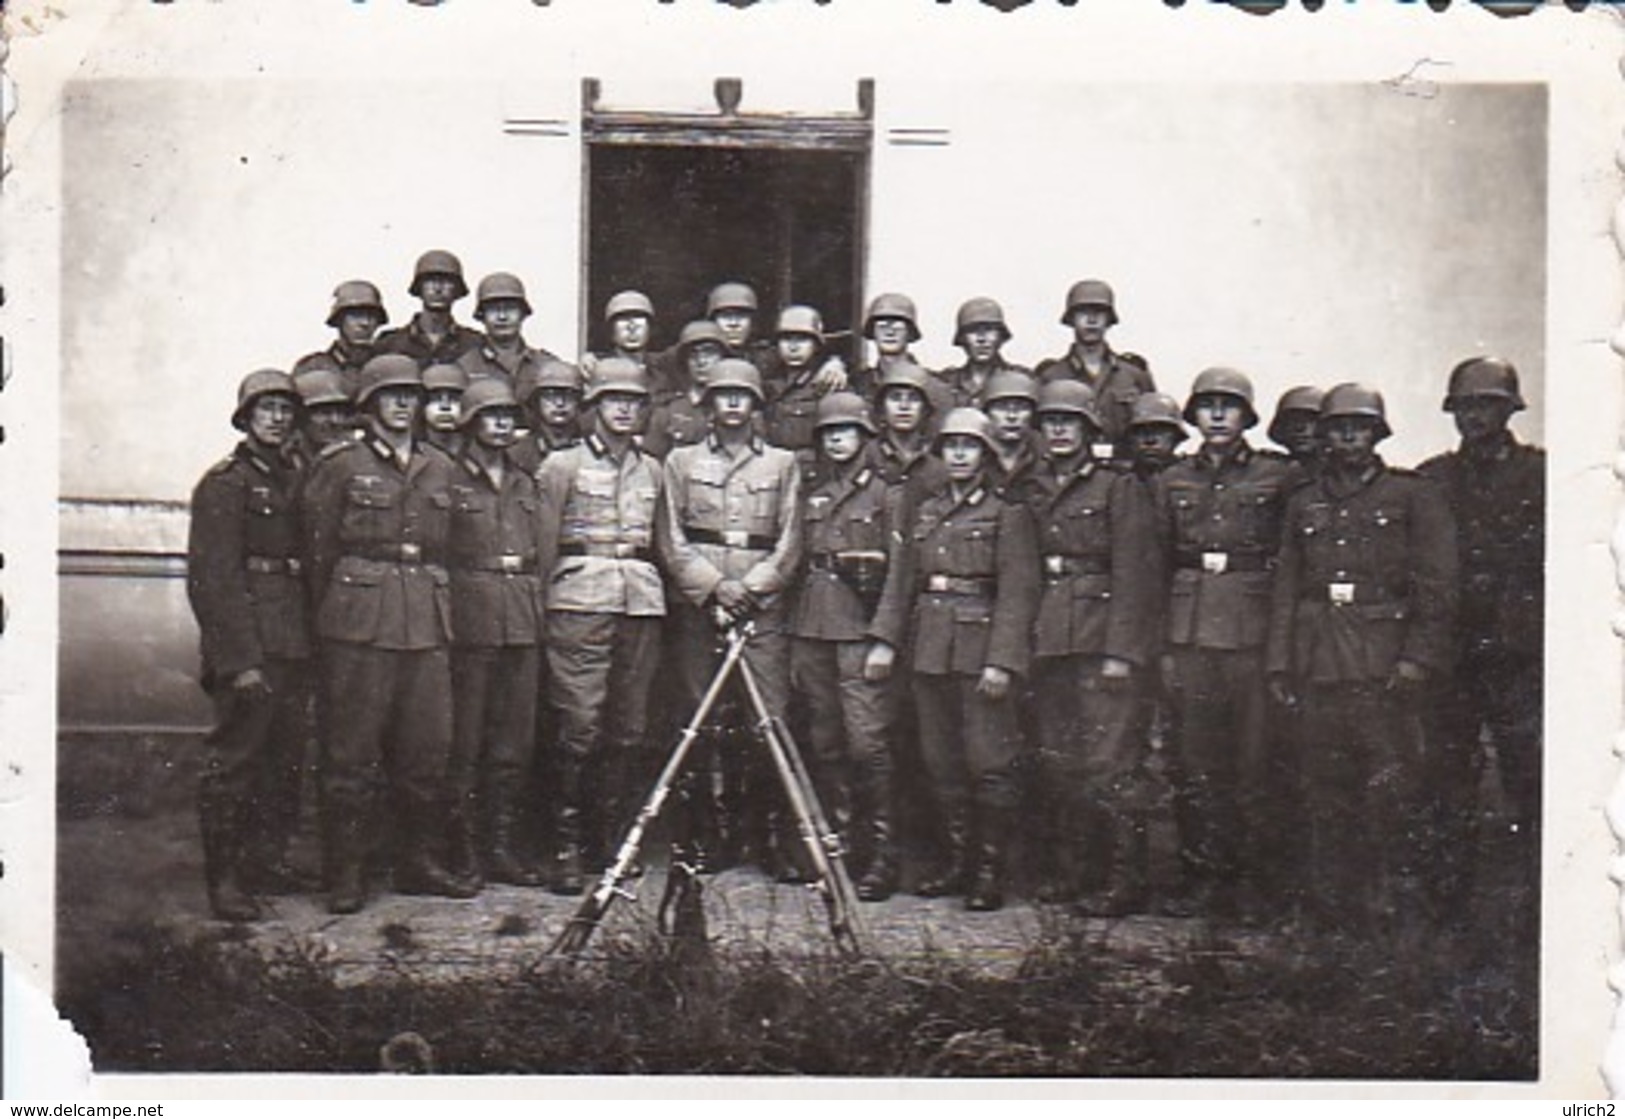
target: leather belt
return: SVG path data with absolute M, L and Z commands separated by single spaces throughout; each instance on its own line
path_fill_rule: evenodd
M 1047 554 L 1042 557 L 1043 571 L 1046 577 L 1059 578 L 1077 575 L 1109 575 L 1112 570 L 1110 556 L 1093 555 L 1085 556 L 1058 554 Z
M 1276 563 L 1276 556 L 1254 552 L 1228 552 L 1220 550 L 1198 552 L 1183 552 L 1176 555 L 1176 564 L 1180 569 L 1197 570 L 1212 574 L 1221 574 L 1233 572 L 1262 572 L 1274 570 Z
M 941 574 L 927 575 L 925 590 L 930 593 L 940 593 L 986 597 L 995 589 L 995 580 L 991 577 L 960 577 Z
M 296 577 L 302 570 L 301 561 L 295 557 L 274 557 L 250 556 L 244 561 L 247 572 L 261 574 L 285 574 Z
M 1399 604 L 1406 601 L 1401 597 L 1388 594 L 1383 588 L 1366 583 L 1332 581 L 1322 585 L 1322 590 L 1304 595 L 1303 600 L 1307 602 L 1328 603 L 1335 606 L 1350 605 Z
M 618 543 L 566 542 L 559 546 L 559 555 L 569 557 L 585 556 L 615 559 L 631 559 L 654 563 L 654 553 L 648 546 Z
M 458 562 L 458 568 L 465 571 L 514 575 L 534 574 L 537 570 L 534 558 L 509 553 Z
M 777 538 L 753 534 L 740 530 L 726 530 L 720 531 L 702 528 L 689 527 L 684 530 L 690 542 L 734 548 L 753 550 L 772 551 L 777 545 Z
M 379 562 L 414 565 L 435 562 L 425 559 L 423 545 L 412 542 L 404 542 L 397 545 L 376 545 L 361 551 L 350 553 L 358 558 Z
M 877 550 L 852 550 L 847 551 L 810 553 L 808 559 L 810 569 L 816 571 L 837 571 L 843 563 L 849 564 L 866 560 L 884 566 L 888 558 L 885 552 Z

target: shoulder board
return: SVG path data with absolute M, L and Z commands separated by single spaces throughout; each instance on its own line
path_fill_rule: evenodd
M 234 456 L 228 456 L 212 466 L 207 473 L 212 476 L 215 475 L 224 475 L 230 472 L 236 464 L 236 460 Z
M 866 488 L 876 476 L 873 469 L 865 466 L 856 476 L 854 480 L 854 486 L 857 488 Z
M 357 444 L 357 437 L 353 435 L 347 435 L 319 449 L 315 456 L 318 461 L 330 458 Z

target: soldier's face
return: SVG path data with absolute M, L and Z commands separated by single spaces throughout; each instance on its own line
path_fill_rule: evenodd
M 1075 337 L 1079 343 L 1090 346 L 1097 345 L 1103 341 L 1111 323 L 1111 312 L 1104 307 L 1092 306 L 1081 306 L 1072 311 L 1071 322 Z
M 1452 414 L 1457 429 L 1464 441 L 1472 442 L 1495 436 L 1506 430 L 1515 411 L 1512 401 L 1496 397 L 1468 397 L 1457 401 Z
M 924 419 L 926 404 L 924 396 L 915 388 L 895 385 L 885 390 L 882 399 L 882 422 L 891 430 L 900 434 L 911 434 L 919 430 Z
M 460 392 L 452 389 L 435 389 L 428 392 L 423 408 L 425 423 L 429 428 L 443 432 L 453 432 L 458 429 Z
M 1083 417 L 1075 414 L 1062 412 L 1047 412 L 1040 416 L 1040 425 L 1048 453 L 1055 459 L 1066 459 L 1081 452 L 1085 445 L 1086 435 L 1086 425 Z
M 1322 442 L 1329 459 L 1335 464 L 1359 470 L 1372 462 L 1378 437 L 1376 422 L 1370 418 L 1357 416 L 1337 416 L 1324 421 L 1319 428 Z
M 737 350 L 745 346 L 749 341 L 753 325 L 753 316 L 749 311 L 738 309 L 719 309 L 711 318 L 722 334 L 727 345 Z
M 1174 459 L 1176 450 L 1184 435 L 1175 428 L 1161 425 L 1149 425 L 1135 428 L 1132 433 L 1132 450 L 1136 460 L 1165 465 Z
M 502 299 L 489 302 L 484 305 L 479 316 L 491 338 L 499 342 L 509 342 L 518 338 L 525 316 L 522 303 L 517 300 Z
M 777 347 L 781 360 L 792 369 L 800 369 L 805 367 L 811 362 L 819 341 L 810 335 L 800 334 L 784 334 L 777 337 Z
M 538 418 L 543 425 L 552 428 L 565 428 L 575 421 L 579 409 L 580 399 L 579 394 L 569 389 L 544 387 L 535 396 Z
M 423 397 L 421 390 L 408 387 L 393 386 L 380 389 L 373 397 L 373 413 L 378 423 L 387 431 L 397 433 L 410 432 L 419 412 Z
M 1193 410 L 1197 426 L 1205 442 L 1212 447 L 1225 447 L 1234 444 L 1245 432 L 1248 413 L 1245 404 L 1235 397 L 1223 394 L 1211 394 L 1205 393 L 1195 398 Z
M 433 274 L 421 278 L 418 287 L 420 301 L 426 309 L 448 310 L 456 300 L 459 286 L 456 278 L 449 275 Z
M 756 406 L 755 397 L 744 389 L 724 388 L 709 394 L 709 400 L 713 422 L 720 428 L 739 429 L 749 425 Z
M 879 352 L 885 356 L 894 356 L 902 354 L 909 344 L 909 325 L 907 319 L 887 316 L 874 319 L 872 325 L 873 339 Z
M 1304 412 L 1289 412 L 1278 417 L 1275 424 L 1279 441 L 1295 458 L 1311 458 L 1317 450 L 1316 419 L 1315 414 Z
M 700 342 L 689 347 L 686 356 L 687 368 L 691 378 L 696 384 L 702 384 L 710 368 L 723 357 L 724 351 L 720 345 L 712 342 Z
M 639 352 L 648 344 L 650 321 L 647 316 L 640 314 L 624 314 L 616 317 L 611 324 L 612 341 L 616 348 L 625 352 Z
M 482 409 L 475 418 L 474 437 L 480 445 L 493 449 L 501 449 L 511 446 L 515 440 L 518 428 L 518 415 L 515 409 L 503 407 Z
M 376 309 L 369 307 L 357 307 L 347 309 L 340 313 L 337 329 L 341 339 L 348 345 L 363 345 L 370 342 L 381 325 L 383 320 L 382 315 Z
M 324 447 L 348 435 L 355 427 L 354 411 L 346 404 L 323 404 L 306 410 L 306 428 L 310 438 L 318 447 Z
M 609 433 L 619 436 L 629 436 L 638 431 L 648 399 L 636 393 L 608 392 L 599 397 L 597 409 L 600 421 Z
M 989 364 L 997 358 L 1003 342 L 1003 330 L 996 325 L 978 324 L 969 327 L 963 332 L 961 345 L 970 361 L 980 364 Z
M 855 424 L 841 424 L 820 428 L 820 445 L 825 455 L 836 464 L 844 464 L 852 461 L 862 449 L 864 432 L 862 428 Z
M 1000 443 L 1015 444 L 1024 439 L 1031 430 L 1035 406 L 1029 401 L 1019 398 L 1000 398 L 989 403 L 985 410 L 992 423 L 994 436 Z
M 980 470 L 985 450 L 984 442 L 972 435 L 949 435 L 942 440 L 940 454 L 949 478 L 956 482 L 965 482 L 973 479 Z
M 248 432 L 253 439 L 264 446 L 273 448 L 281 446 L 293 431 L 298 407 L 293 399 L 278 393 L 268 393 L 257 398 L 251 407 L 248 418 Z

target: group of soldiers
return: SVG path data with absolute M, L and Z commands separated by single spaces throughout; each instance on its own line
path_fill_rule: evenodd
M 724 635 L 739 630 L 767 717 L 793 728 L 867 902 L 902 889 L 997 910 L 1018 877 L 1039 901 L 1102 917 L 1153 911 L 1371 932 L 1449 921 L 1471 894 L 1480 779 L 1492 747 L 1516 832 L 1520 905 L 1537 904 L 1545 457 L 1508 430 L 1524 400 L 1507 361 L 1472 357 L 1450 372 L 1444 398 L 1462 441 L 1414 471 L 1386 465 L 1376 448 L 1391 432 L 1380 393 L 1359 383 L 1287 391 L 1267 428 L 1273 449 L 1248 440 L 1261 417 L 1249 377 L 1221 366 L 1197 374 L 1183 403 L 1157 391 L 1146 360 L 1111 349 L 1115 292 L 1098 279 L 1072 285 L 1061 312 L 1072 345 L 1031 370 L 1002 356 L 1011 334 L 996 300 L 969 299 L 955 319 L 963 364 L 931 372 L 911 357 L 920 319 L 906 295 L 875 296 L 861 327 L 875 360 L 849 369 L 810 306 L 784 306 L 766 338 L 748 285 L 721 283 L 670 350 L 650 350 L 653 303 L 638 291 L 615 294 L 603 312 L 611 347 L 571 364 L 525 341 L 525 286 L 504 272 L 478 283 L 473 330 L 451 313 L 468 291 L 458 258 L 438 249 L 420 257 L 409 289 L 421 308 L 393 331 L 375 285 L 351 280 L 334 291 L 329 349 L 243 379 L 233 420 L 245 438 L 193 493 L 189 589 L 202 634 L 203 681 L 218 709 L 199 800 L 210 903 L 221 919 L 255 920 L 263 895 L 313 886 L 289 861 L 306 744 L 317 741 L 323 887 L 333 913 L 359 911 L 372 889 L 471 898 L 490 880 L 580 894 L 593 861 L 609 858 L 717 667 Z M 687 861 L 712 870 L 752 862 L 786 882 L 807 874 L 787 806 L 751 730 L 755 714 L 725 703 L 677 790 L 673 837 Z M 1152 753 L 1173 786 L 1179 880 L 1154 883 L 1146 833 Z M 919 832 L 898 834 L 904 803 Z

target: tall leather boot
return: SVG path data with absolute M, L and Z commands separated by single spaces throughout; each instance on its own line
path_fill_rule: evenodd
M 871 840 L 869 864 L 855 888 L 860 901 L 877 902 L 887 900 L 898 889 L 898 873 L 893 826 L 889 807 L 873 806 L 869 829 Z
M 493 882 L 528 887 L 543 886 L 545 879 L 523 856 L 517 837 L 518 823 L 520 816 L 514 789 L 492 789 L 487 799 L 488 809 L 484 864 L 487 877 Z
M 1077 911 L 1084 916 L 1106 918 L 1122 917 L 1145 911 L 1146 905 L 1144 879 L 1137 873 L 1134 828 L 1129 820 L 1113 820 L 1101 830 L 1105 837 L 1101 852 L 1106 868 L 1106 887 L 1083 896 L 1076 904 Z
M 1010 828 L 1010 812 L 1002 809 L 980 809 L 978 813 L 975 869 L 965 897 L 966 910 L 982 912 L 998 910 L 1003 906 L 1003 866 L 1005 850 Z
M 1043 801 L 1042 818 L 1043 822 L 1040 880 L 1035 892 L 1035 899 L 1041 904 L 1066 904 L 1075 901 L 1083 890 L 1083 857 L 1085 842 L 1076 807 L 1070 798 L 1040 790 Z
M 332 800 L 326 805 L 330 809 L 325 825 L 324 859 L 330 879 L 328 907 L 330 913 L 341 915 L 359 912 L 366 903 L 365 867 L 370 846 L 371 832 L 368 813 L 364 805 Z
M 557 846 L 549 887 L 552 893 L 564 896 L 579 896 L 585 889 L 582 846 L 583 834 L 582 796 L 583 788 L 583 763 L 581 759 L 570 757 L 562 760 L 560 768 L 559 796 L 557 822 Z
M 444 835 L 444 826 L 436 827 L 436 822 L 444 824 L 444 815 L 434 803 L 415 797 L 407 800 L 400 828 L 404 848 L 402 861 L 397 870 L 395 885 L 396 892 L 411 896 L 436 896 L 464 899 L 476 897 L 480 889 L 476 883 L 457 877 L 442 864 L 436 850 L 438 837 Z
M 206 884 L 211 910 L 217 919 L 235 922 L 253 921 L 263 916 L 259 904 L 244 887 L 242 880 L 244 814 L 238 800 L 205 793 L 200 798 L 200 826 L 203 842 Z
M 969 840 L 969 818 L 964 806 L 945 809 L 943 830 L 940 840 L 942 861 L 936 873 L 918 885 L 915 892 L 918 896 L 932 898 L 961 894 L 965 888 L 967 877 L 967 859 Z
M 472 798 L 460 796 L 448 816 L 447 841 L 447 870 L 455 877 L 478 884 L 482 883 L 482 868 L 476 842 L 476 829 Z

